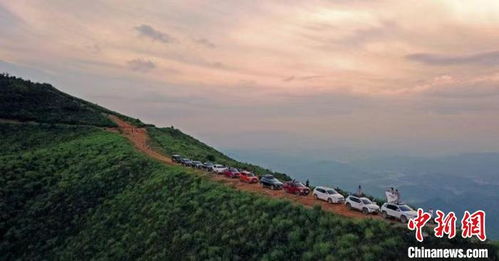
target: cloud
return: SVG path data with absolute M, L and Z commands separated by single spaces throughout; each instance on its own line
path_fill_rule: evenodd
M 149 60 L 139 59 L 132 59 L 134 60 L 129 60 L 127 63 L 127 65 L 131 70 L 139 72 L 146 72 L 150 71 L 156 67 L 156 66 L 153 62 Z
M 484 52 L 467 55 L 445 55 L 425 53 L 421 53 L 413 54 L 406 56 L 407 59 L 430 65 L 444 66 L 447 65 L 485 65 L 490 66 L 499 65 L 499 51 L 493 51 L 489 52 Z
M 287 77 L 283 79 L 284 82 L 288 82 L 296 80 L 299 81 L 305 81 L 312 80 L 316 79 L 323 78 L 325 77 L 321 75 L 308 75 L 296 77 L 297 76 L 292 75 L 292 76 Z
M 143 24 L 139 26 L 134 27 L 136 28 L 134 29 L 138 31 L 140 36 L 152 39 L 154 41 L 159 41 L 165 43 L 170 43 L 175 41 L 175 39 L 171 36 L 166 33 L 160 31 L 155 29 L 149 25 Z
M 193 42 L 199 45 L 209 48 L 216 48 L 216 45 L 207 39 L 205 38 L 199 38 L 197 39 L 193 39 Z
M 474 102 L 489 99 L 497 99 L 499 96 L 499 73 L 494 73 L 471 77 L 461 76 L 457 77 L 449 75 L 441 75 L 427 81 L 407 90 L 413 94 L 418 94 L 428 98 L 443 98 L 460 100 L 461 104 L 465 101 L 473 101 Z

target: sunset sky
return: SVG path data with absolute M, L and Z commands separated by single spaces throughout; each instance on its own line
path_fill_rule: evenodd
M 0 71 L 38 81 L 49 82 L 61 90 L 159 126 L 175 126 L 200 139 L 220 148 L 234 149 L 296 151 L 327 151 L 340 157 L 343 152 L 385 153 L 419 155 L 449 154 L 467 152 L 499 151 L 499 1 L 437 1 L 433 0 L 395 1 L 340 0 L 318 1 L 212 1 L 118 0 L 114 1 L 52 0 L 0 0 Z

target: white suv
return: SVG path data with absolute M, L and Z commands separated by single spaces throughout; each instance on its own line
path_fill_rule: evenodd
M 331 188 L 318 186 L 313 191 L 313 196 L 317 199 L 323 200 L 328 202 L 329 203 L 342 203 L 345 201 L 344 197 L 335 190 Z
M 384 203 L 381 208 L 381 212 L 383 217 L 386 218 L 392 217 L 398 219 L 403 223 L 406 223 L 409 219 L 416 218 L 417 216 L 417 212 L 410 207 L 404 204 Z
M 215 164 L 211 167 L 211 171 L 218 174 L 221 174 L 228 168 L 220 164 Z
M 365 197 L 358 197 L 353 195 L 349 195 L 345 201 L 345 205 L 350 209 L 356 209 L 362 211 L 365 215 L 372 213 L 372 214 L 376 214 L 378 213 L 380 209 L 378 205 L 372 202 L 372 201 Z

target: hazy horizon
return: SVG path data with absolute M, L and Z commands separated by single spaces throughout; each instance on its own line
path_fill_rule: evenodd
M 126 1 L 117 4 L 112 1 L 53 1 L 0 1 L 0 34 L 2 41 L 0 52 L 0 71 L 35 81 L 49 82 L 58 89 L 159 126 L 175 126 L 203 141 L 223 150 L 272 151 L 279 153 L 323 153 L 332 159 L 345 160 L 356 158 L 400 155 L 429 157 L 476 152 L 499 152 L 499 140 L 499 3 L 492 1 L 457 2 L 453 1 L 418 1 L 417 5 L 398 1 L 298 1 L 256 2 L 234 1 L 209 4 L 203 1 L 149 1 L 145 3 Z

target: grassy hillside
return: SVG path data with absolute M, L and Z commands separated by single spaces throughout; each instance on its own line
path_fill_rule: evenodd
M 7 140 L 12 144 L 21 144 L 0 157 L 0 190 L 5 199 L 1 206 L 0 235 L 2 239 L 0 255 L 9 259 L 146 259 L 206 259 L 215 258 L 241 260 L 263 259 L 268 260 L 340 260 L 360 258 L 367 260 L 396 259 L 404 257 L 407 245 L 414 244 L 413 236 L 404 229 L 385 222 L 368 220 L 359 221 L 348 219 L 324 212 L 320 208 L 308 209 L 280 200 L 274 200 L 235 190 L 200 177 L 185 168 L 166 166 L 147 158 L 135 151 L 131 145 L 119 135 L 94 128 L 75 128 L 63 126 L 25 126 L 2 124 L 2 144 Z M 21 139 L 28 136 L 39 137 L 58 137 L 56 142 L 47 142 L 37 138 Z M 444 240 L 433 240 L 426 243 L 442 246 L 452 244 Z M 464 244 L 464 241 L 454 241 L 454 246 Z
M 185 157 L 195 160 L 215 162 L 224 165 L 253 171 L 254 173 L 259 175 L 271 173 L 282 180 L 290 180 L 290 177 L 285 174 L 272 171 L 252 164 L 240 162 L 230 158 L 222 153 L 177 129 L 171 127 L 167 128 L 161 128 L 149 127 L 148 132 L 151 138 L 151 146 L 156 149 L 168 155 L 180 154 Z
M 77 232 L 86 219 L 86 215 L 103 202 L 144 178 L 147 174 L 143 170 L 151 169 L 154 164 L 135 152 L 123 137 L 93 128 L 79 127 L 81 128 L 45 126 L 26 126 L 1 124 L 2 135 L 0 143 L 4 152 L 0 157 L 0 194 L 3 199 L 0 204 L 0 237 L 3 241 L 0 245 L 0 256 L 32 258 L 43 256 L 54 247 L 64 243 L 67 236 Z
M 413 234 L 403 227 L 382 221 L 372 220 L 353 220 L 322 211 L 318 206 L 310 209 L 281 200 L 276 200 L 237 190 L 209 180 L 184 167 L 164 165 L 141 154 L 124 137 L 97 127 L 51 124 L 18 124 L 0 123 L 0 254 L 1 260 L 79 260 L 100 259 L 123 260 L 135 259 L 184 260 L 394 260 L 406 259 L 408 246 L 421 245 L 429 248 L 488 247 L 491 255 L 495 255 L 492 245 L 476 243 L 458 238 L 451 240 L 427 238 L 423 244 L 416 243 Z M 157 145 L 191 157 L 235 165 L 239 164 L 187 135 L 172 129 L 157 129 L 150 127 L 150 131 Z M 258 172 L 268 172 L 255 166 L 240 165 Z M 101 111 L 94 111 L 90 118 L 97 118 Z M 6 115 L 14 119 L 16 115 Z
M 35 83 L 10 76 L 4 74 L 0 74 L 0 118 L 24 121 L 33 121 L 47 123 L 64 123 L 114 127 L 116 125 L 106 117 L 105 114 L 114 114 L 124 119 L 137 125 L 144 125 L 138 120 L 130 118 L 111 111 L 99 106 L 66 94 L 60 91 L 48 84 Z

